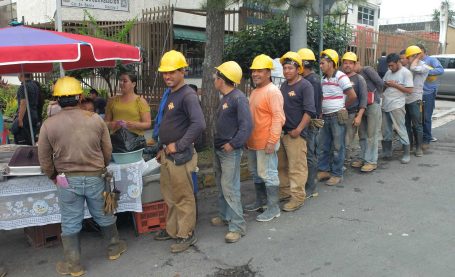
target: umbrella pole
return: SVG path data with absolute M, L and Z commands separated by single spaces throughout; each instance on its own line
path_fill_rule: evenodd
M 26 81 L 24 81 L 24 91 L 26 100 L 27 110 L 28 121 L 30 130 L 32 145 L 35 146 L 35 139 L 34 135 L 32 122 L 31 118 L 30 107 L 29 101 L 27 88 L 26 83 Z M 21 69 L 23 76 L 24 74 L 23 65 L 21 63 Z

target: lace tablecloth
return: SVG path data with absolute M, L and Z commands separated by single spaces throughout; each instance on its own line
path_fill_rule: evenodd
M 12 177 L 7 180 L 0 183 L 0 229 L 6 230 L 57 223 L 61 223 L 61 217 L 58 202 L 56 186 L 45 176 L 33 176 L 29 177 Z M 144 160 L 136 163 L 119 165 L 115 164 L 109 164 L 108 169 L 114 172 L 114 176 L 117 188 L 121 191 L 119 205 L 117 212 L 131 211 L 142 212 L 141 194 L 142 192 L 142 172 L 144 165 Z M 87 209 L 85 211 L 85 217 L 91 217 Z

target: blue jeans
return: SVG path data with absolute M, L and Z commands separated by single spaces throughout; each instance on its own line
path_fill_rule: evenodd
M 343 167 L 345 156 L 345 144 L 346 124 L 340 124 L 336 115 L 332 116 L 323 116 L 324 122 L 324 127 L 320 130 L 318 139 L 319 143 L 318 154 L 318 167 L 319 171 L 331 172 L 333 176 L 342 177 L 343 175 Z
M 432 115 L 435 107 L 435 103 L 436 91 L 425 94 L 425 91 L 423 95 L 424 107 L 424 112 L 423 131 L 423 143 L 425 144 L 429 144 L 431 140 L 432 136 Z
M 373 164 L 377 164 L 378 156 L 378 142 L 380 139 L 380 128 L 382 121 L 382 114 L 381 107 L 378 103 L 375 103 L 368 105 L 365 111 L 364 116 L 359 127 L 359 142 L 361 149 L 361 157 L 366 163 Z
M 84 205 L 86 201 L 90 213 L 94 220 L 102 227 L 108 226 L 114 224 L 117 218 L 113 215 L 105 215 L 103 210 L 104 206 L 104 200 L 103 196 L 104 186 L 104 179 L 100 177 L 91 177 L 81 176 L 79 177 L 67 177 L 69 185 L 67 189 L 57 186 L 58 201 L 61 213 L 62 229 L 62 236 L 66 236 L 79 233 L 82 227 L 82 222 L 84 218 Z
M 403 145 L 409 145 L 409 140 L 405 124 L 405 106 L 400 108 L 396 109 L 389 112 L 383 112 L 382 124 L 383 140 L 386 141 L 392 141 L 393 137 L 393 130 L 395 129 L 398 135 L 400 143 Z
M 277 152 L 280 146 L 278 141 L 275 146 L 275 151 L 270 154 L 266 154 L 264 150 L 248 150 L 248 167 L 250 172 L 253 177 L 254 183 L 265 183 L 265 186 L 274 186 L 279 187 L 278 166 L 278 159 Z
M 243 211 L 241 202 L 240 181 L 240 164 L 242 153 L 242 149 L 236 149 L 229 153 L 219 150 L 215 150 L 214 161 L 214 165 L 215 179 L 218 190 L 218 196 L 219 214 L 222 219 L 229 222 L 229 232 L 235 232 L 246 233 L 246 223 L 243 217 Z
M 421 101 L 419 100 L 405 105 L 406 114 L 406 118 L 405 123 L 407 131 L 410 144 L 414 144 L 416 143 L 415 138 L 416 138 L 420 135 L 421 137 L 423 132 L 422 123 L 422 115 L 420 109 L 420 107 Z
M 317 137 L 319 132 L 318 128 L 309 127 L 308 130 L 306 139 L 307 143 L 307 159 L 308 173 L 308 177 L 306 185 L 306 189 L 307 195 L 312 194 L 316 189 L 316 184 L 315 179 L 317 175 L 318 164 L 317 151 L 318 143 Z

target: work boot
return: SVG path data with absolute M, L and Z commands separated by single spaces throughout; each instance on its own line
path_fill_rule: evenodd
M 382 144 L 382 148 L 383 158 L 387 160 L 390 160 L 392 157 L 392 141 L 384 141 L 383 139 Z
M 242 236 L 243 235 L 239 232 L 233 232 L 229 231 L 225 236 L 225 242 L 228 243 L 234 243 L 238 241 L 239 241 Z
M 70 275 L 75 277 L 84 275 L 85 273 L 84 269 L 80 263 L 80 251 L 81 253 L 80 244 L 80 238 L 78 233 L 73 235 L 65 236 L 61 236 L 64 253 L 64 261 L 59 261 L 56 265 L 56 270 L 59 274 L 64 275 Z
M 323 181 L 328 179 L 332 176 L 331 175 L 329 172 L 325 171 L 319 171 L 317 174 L 317 180 L 319 181 Z
M 210 221 L 213 226 L 219 226 L 228 225 L 228 222 L 225 220 L 224 220 L 219 216 L 212 218 L 211 221 Z
M 267 197 L 267 209 L 261 214 L 256 217 L 256 220 L 262 222 L 266 222 L 271 220 L 276 217 L 280 217 L 279 197 L 279 187 L 277 186 L 268 186 L 266 187 Z
M 5 267 L 1 266 L 0 267 L 0 277 L 5 277 L 7 273 L 7 271 Z
M 291 198 L 291 200 L 284 204 L 282 210 L 288 212 L 297 211 L 302 205 L 303 207 L 304 201 L 298 201 L 294 199 Z
M 164 229 L 165 230 L 161 230 L 154 236 L 154 240 L 160 241 L 169 240 L 173 238 L 168 234 L 166 230 Z
M 280 192 L 279 195 L 279 201 L 282 202 L 290 199 L 291 196 L 289 195 L 285 195 Z
M 361 167 L 361 172 L 370 172 L 376 169 L 377 168 L 377 164 L 376 164 L 367 163 Z
M 195 237 L 194 233 L 192 234 L 186 238 L 177 238 L 177 239 L 176 243 L 172 244 L 171 247 L 171 252 L 174 253 L 178 253 L 182 252 L 186 250 L 197 242 L 197 238 Z
M 124 240 L 120 240 L 119 237 L 118 231 L 115 222 L 114 224 L 107 226 L 102 226 L 100 227 L 104 237 L 109 243 L 107 250 L 108 250 L 108 256 L 109 260 L 114 260 L 118 259 L 121 255 L 123 253 L 127 250 L 127 245 L 125 241 Z
M 260 209 L 265 209 L 267 204 L 267 194 L 265 186 L 265 183 L 255 183 L 256 199 L 254 203 L 249 204 L 245 205 L 244 210 L 249 212 L 256 211 Z
M 404 145 L 403 148 L 404 153 L 403 154 L 401 161 L 401 163 L 406 164 L 410 162 L 410 145 Z
M 361 168 L 363 165 L 363 161 L 361 160 L 355 160 L 357 161 L 353 161 L 351 164 L 351 167 L 356 168 Z
M 422 143 L 423 145 L 423 134 L 421 133 L 419 134 L 418 134 L 416 139 L 415 146 L 416 147 L 415 154 L 416 157 L 420 157 L 423 156 Z
M 334 186 L 339 184 L 340 182 L 341 184 L 342 178 L 343 177 L 333 176 L 328 180 L 327 179 L 326 185 L 330 186 Z
M 422 143 L 422 146 L 421 147 L 423 151 L 426 151 L 430 149 L 430 144 L 428 143 Z

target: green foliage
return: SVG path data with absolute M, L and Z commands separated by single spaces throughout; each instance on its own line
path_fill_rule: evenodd
M 279 57 L 290 49 L 290 29 L 286 17 L 283 15 L 279 15 L 267 21 L 264 24 L 255 28 L 243 30 L 235 34 L 229 44 L 225 46 L 224 60 L 233 60 L 239 63 L 244 73 L 248 72 L 252 61 L 254 57 L 260 54 L 266 54 L 273 58 Z
M 263 53 L 268 55 L 273 58 L 280 57 L 290 49 L 290 27 L 285 16 L 281 15 L 266 21 L 265 24 L 256 28 L 241 31 L 235 34 L 231 41 L 225 47 L 225 55 L 223 60 L 233 60 L 238 62 L 242 68 L 245 76 L 249 71 L 249 67 L 252 61 L 255 56 Z M 342 24 L 340 25 L 333 21 L 328 21 L 324 22 L 323 30 L 324 48 L 330 48 L 335 50 L 339 53 L 343 53 L 351 40 L 352 36 L 352 31 L 349 26 Z M 308 48 L 312 49 L 317 56 L 319 46 L 320 33 L 319 30 L 319 22 L 316 20 L 309 20 L 307 28 L 307 40 Z
M 17 110 L 17 105 L 16 94 L 18 87 L 19 86 L 11 85 L 7 85 L 0 87 L 0 104 L 2 111 L 3 115 L 6 117 L 13 117 L 15 114 Z

